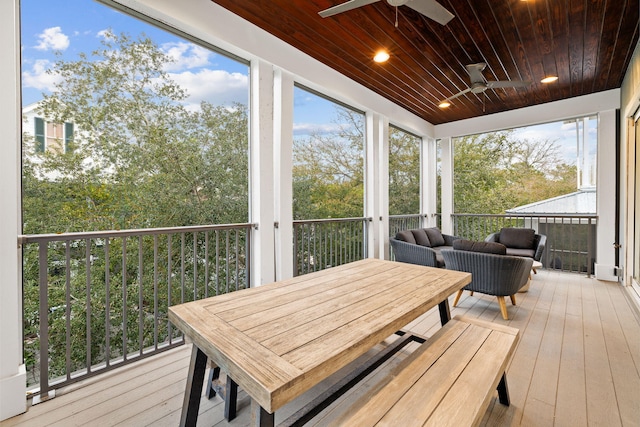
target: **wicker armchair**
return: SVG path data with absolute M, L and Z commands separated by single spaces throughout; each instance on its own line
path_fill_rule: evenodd
M 496 296 L 498 300 L 503 318 L 508 321 L 507 309 L 504 297 L 509 296 L 513 305 L 516 305 L 515 295 L 521 287 L 527 283 L 532 266 L 533 260 L 530 258 L 515 256 L 447 249 L 442 251 L 446 266 L 449 269 L 473 273 L 471 283 L 459 291 L 455 298 L 453 306 L 456 306 L 464 290 Z
M 485 242 L 496 242 L 505 244 L 507 248 L 507 254 L 509 255 L 530 257 L 537 261 L 541 262 L 547 239 L 545 235 L 535 233 L 534 229 L 516 228 L 502 228 L 500 232 L 493 233 L 486 237 Z M 509 233 L 509 239 L 507 240 L 505 235 Z

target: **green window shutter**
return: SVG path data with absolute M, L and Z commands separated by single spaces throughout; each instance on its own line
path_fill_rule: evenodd
M 44 152 L 45 148 L 45 123 L 43 119 L 39 117 L 35 117 L 34 122 L 35 126 L 34 133 L 36 144 L 36 152 Z
M 66 153 L 70 152 L 70 144 L 73 140 L 74 134 L 74 124 L 72 123 L 66 122 L 64 131 L 65 131 L 64 135 L 65 141 L 64 152 Z

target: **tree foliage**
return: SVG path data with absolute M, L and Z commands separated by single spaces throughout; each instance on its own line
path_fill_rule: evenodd
M 328 133 L 314 132 L 308 138 L 299 139 L 294 142 L 293 164 L 293 219 L 309 219 L 362 217 L 364 212 L 364 122 L 362 114 L 342 107 L 336 106 L 333 122 L 338 130 Z
M 126 35 L 107 33 L 100 48 L 89 55 L 81 53 L 76 61 L 57 61 L 49 72 L 58 78 L 55 92 L 45 96 L 41 104 L 41 114 L 53 123 L 73 122 L 77 130 L 67 154 L 47 152 L 39 156 L 27 139 L 24 173 L 25 233 L 36 233 L 173 226 L 242 222 L 248 221 L 248 139 L 247 106 L 238 104 L 231 107 L 215 106 L 203 101 L 198 111 L 190 111 L 182 104 L 188 94 L 163 71 L 172 60 L 148 38 L 132 39 Z
M 389 215 L 395 215 L 420 214 L 420 151 L 421 139 L 417 137 L 399 129 L 391 127 L 389 134 Z
M 454 211 L 461 213 L 485 213 L 502 214 L 508 209 L 576 191 L 576 174 L 575 167 L 565 163 L 561 158 L 557 144 L 550 140 L 537 140 L 517 139 L 513 137 L 513 130 L 468 136 L 456 139 L 454 143 Z

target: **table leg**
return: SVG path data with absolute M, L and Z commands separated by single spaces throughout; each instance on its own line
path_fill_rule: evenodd
M 441 324 L 443 327 L 451 318 L 450 311 L 448 301 L 448 299 L 446 299 L 440 303 L 439 304 L 439 309 Z
M 199 410 L 200 398 L 202 392 L 203 382 L 206 370 L 207 356 L 194 344 L 193 344 L 191 357 L 181 416 L 180 427 L 188 427 L 196 425 Z
M 256 401 L 252 399 L 251 401 L 252 425 L 256 427 L 275 427 L 275 414 L 269 413 L 260 406 Z

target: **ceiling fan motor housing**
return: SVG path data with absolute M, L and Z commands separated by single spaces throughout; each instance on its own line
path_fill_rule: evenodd
M 481 82 L 473 82 L 471 86 L 471 92 L 474 93 L 481 93 L 487 90 L 487 86 L 485 83 Z
M 410 0 L 387 0 L 387 2 L 392 6 L 396 6 L 394 7 L 400 6 L 405 4 Z

